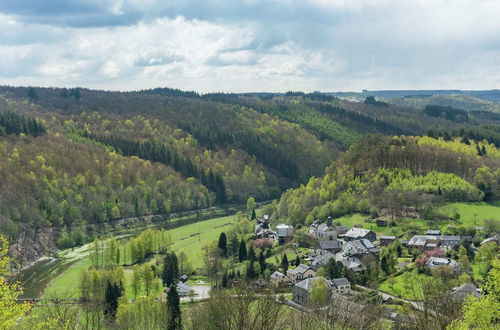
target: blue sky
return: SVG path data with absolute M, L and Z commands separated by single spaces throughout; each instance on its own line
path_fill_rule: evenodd
M 0 85 L 82 86 L 101 89 L 128 90 L 165 86 L 207 92 L 275 91 L 302 90 L 340 91 L 370 89 L 487 89 L 500 87 L 500 0 L 292 0 L 192 1 L 170 0 L 1 0 L 0 8 Z

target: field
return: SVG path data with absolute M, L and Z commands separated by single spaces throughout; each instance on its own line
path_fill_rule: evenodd
M 473 203 L 452 203 L 448 205 L 455 207 L 460 214 L 460 218 L 459 222 L 465 225 L 470 225 L 479 226 L 484 225 L 484 220 L 489 219 L 493 219 L 500 220 L 500 202 L 496 202 L 488 203 L 483 202 Z
M 195 269 L 203 267 L 202 250 L 204 246 L 217 240 L 221 232 L 229 230 L 236 216 L 227 216 L 206 220 L 169 230 L 173 242 L 172 249 L 177 252 L 183 251 L 187 256 L 189 261 Z M 77 249 L 71 249 L 63 251 L 60 255 L 74 263 L 61 274 L 51 281 L 45 291 L 45 295 L 49 295 L 55 293 L 61 293 L 70 294 L 73 296 L 78 296 L 78 285 L 81 272 L 89 268 L 91 263 L 88 255 L 88 251 L 89 244 Z M 126 290 L 131 280 L 132 273 L 129 269 L 125 269 L 125 284 Z

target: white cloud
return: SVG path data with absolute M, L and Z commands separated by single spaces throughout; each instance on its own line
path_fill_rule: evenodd
M 12 7 L 0 16 L 0 79 L 4 84 L 78 85 L 108 89 L 135 89 L 168 86 L 201 91 L 238 91 L 261 90 L 273 91 L 298 90 L 330 90 L 402 88 L 493 88 L 499 86 L 500 22 L 500 2 L 487 0 L 409 0 L 311 1 L 285 0 L 277 1 L 249 0 L 242 2 L 208 1 L 156 1 L 108 0 L 102 2 L 92 1 L 82 2 L 80 10 L 76 0 L 49 19 L 50 9 L 37 16 Z M 115 16 L 124 19 L 115 22 Z

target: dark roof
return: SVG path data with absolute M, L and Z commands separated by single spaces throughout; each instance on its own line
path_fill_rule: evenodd
M 339 286 L 343 286 L 350 285 L 350 283 L 347 278 L 343 277 L 343 278 L 332 279 L 331 282 L 338 288 Z
M 341 247 L 340 243 L 339 241 L 334 239 L 335 240 L 330 240 L 320 241 L 319 244 L 321 249 L 325 250 L 336 249 L 340 249 Z

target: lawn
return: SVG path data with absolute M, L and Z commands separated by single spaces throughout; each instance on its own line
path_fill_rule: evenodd
M 484 219 L 495 219 L 500 220 L 500 202 L 496 202 L 486 203 L 485 202 L 469 203 L 451 203 L 447 205 L 455 207 L 460 214 L 460 218 L 459 222 L 462 224 L 467 225 L 479 226 L 484 225 Z
M 384 281 L 380 283 L 379 288 L 380 290 L 388 293 L 395 296 L 406 299 L 413 300 L 415 299 L 415 295 L 421 296 L 421 289 L 419 285 L 422 279 L 427 277 L 427 275 L 421 274 L 414 271 L 407 271 L 400 275 L 391 277 Z
M 227 216 L 206 220 L 169 230 L 173 243 L 171 248 L 177 253 L 183 251 L 194 268 L 203 268 L 202 249 L 204 246 L 217 240 L 221 232 L 229 230 L 231 226 L 234 222 L 235 216 Z M 57 293 L 68 295 L 78 296 L 79 290 L 78 285 L 81 272 L 89 268 L 91 264 L 86 245 L 86 246 L 75 249 L 70 249 L 62 251 L 59 256 L 63 258 L 67 258 L 68 262 L 74 262 L 71 266 L 50 282 L 44 293 L 45 296 Z M 125 286 L 128 287 L 131 281 L 131 270 L 125 267 Z M 127 297 L 131 291 L 127 289 Z

